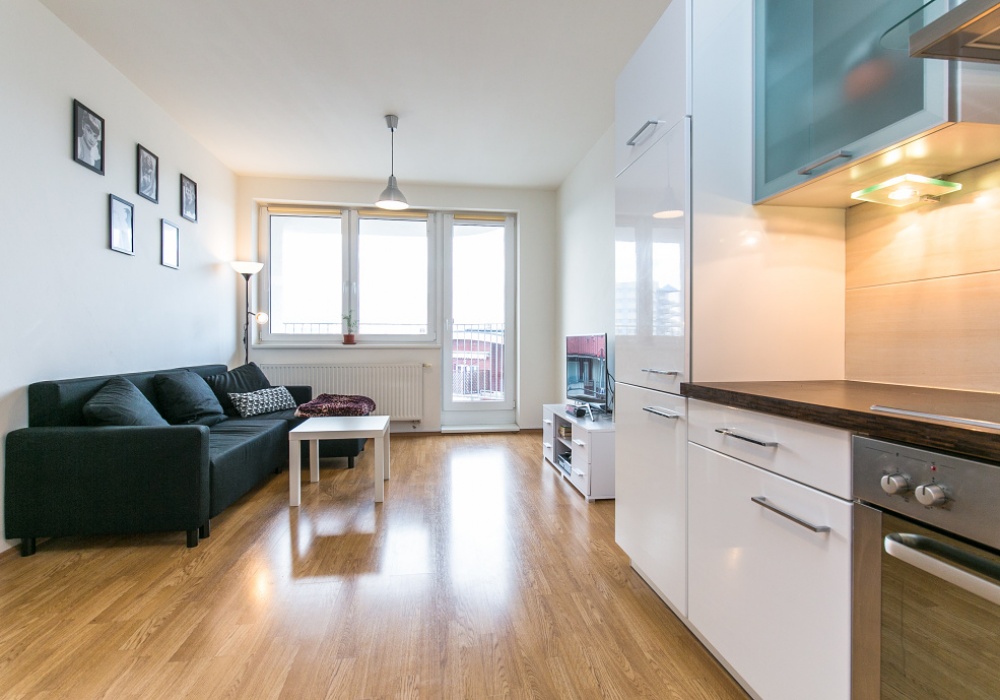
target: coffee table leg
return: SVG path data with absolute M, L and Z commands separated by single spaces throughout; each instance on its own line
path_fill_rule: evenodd
M 289 501 L 290 507 L 296 507 L 300 506 L 301 498 L 301 442 L 289 439 Z
M 309 456 L 310 462 L 310 482 L 319 482 L 319 440 L 310 440 Z
M 391 452 L 390 447 L 390 430 L 387 428 L 384 434 L 384 442 L 385 446 L 384 451 L 384 480 L 389 480 L 391 471 L 390 456 Z
M 375 438 L 374 479 L 374 486 L 375 492 L 374 501 L 377 503 L 384 501 L 385 459 L 388 453 L 386 448 L 387 436 L 387 431 L 382 436 Z

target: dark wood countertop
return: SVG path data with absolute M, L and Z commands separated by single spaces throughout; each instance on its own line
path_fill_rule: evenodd
M 831 380 L 827 381 L 788 381 L 701 383 L 683 383 L 680 392 L 687 397 L 799 420 L 845 429 L 857 434 L 918 445 L 988 460 L 1000 463 L 1000 429 L 926 418 L 899 416 L 872 410 L 873 405 L 969 420 L 1000 424 L 1000 394 L 916 387 L 864 382 Z

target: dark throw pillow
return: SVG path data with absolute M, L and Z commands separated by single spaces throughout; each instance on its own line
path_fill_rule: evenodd
M 156 409 L 134 384 L 121 377 L 112 377 L 83 406 L 83 414 L 87 424 L 98 426 L 168 426 L 168 422 L 158 413 Z
M 210 376 L 205 380 L 212 389 L 226 414 L 232 416 L 236 416 L 240 414 L 228 396 L 232 393 L 247 393 L 263 389 L 271 388 L 271 384 L 263 372 L 255 363 L 252 362 L 222 374 Z
M 157 392 L 157 399 L 164 416 L 170 424 L 198 424 L 210 426 L 226 419 L 223 409 L 211 388 L 201 376 L 193 372 L 184 371 L 167 374 L 158 374 L 153 377 L 153 382 Z
M 231 393 L 229 397 L 241 416 L 245 418 L 277 411 L 296 408 L 296 403 L 286 387 L 280 386 L 247 393 Z

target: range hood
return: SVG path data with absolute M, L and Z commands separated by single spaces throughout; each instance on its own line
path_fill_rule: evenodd
M 909 52 L 912 57 L 946 59 L 994 63 L 1000 63 L 1000 0 L 965 0 L 911 35 L 909 39 Z M 925 4 L 923 10 L 943 1 L 937 0 Z

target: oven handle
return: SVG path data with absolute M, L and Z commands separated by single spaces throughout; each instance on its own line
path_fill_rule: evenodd
M 974 595 L 1000 606 L 1000 566 L 982 558 L 924 536 L 907 533 L 891 533 L 884 538 L 884 548 L 886 553 L 931 575 L 953 584 Z M 989 581 L 950 564 L 923 553 L 928 552 L 992 579 Z

